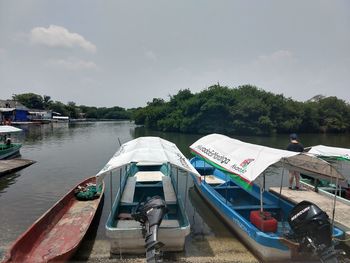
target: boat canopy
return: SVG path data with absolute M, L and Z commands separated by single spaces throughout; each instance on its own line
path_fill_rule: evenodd
M 314 146 L 310 147 L 308 152 L 311 154 L 321 157 L 332 158 L 337 159 L 346 160 L 350 161 L 350 149 L 345 148 L 333 147 L 332 146 L 316 145 L 318 146 Z
M 163 139 L 156 137 L 140 137 L 130 141 L 122 145 L 109 161 L 100 171 L 96 176 L 98 177 L 98 183 L 102 180 L 107 173 L 115 170 L 121 167 L 130 163 L 141 163 L 144 165 L 152 165 L 157 164 L 170 163 L 175 166 L 186 171 L 191 173 L 197 176 L 200 176 L 198 172 L 195 169 L 189 162 L 186 157 L 182 154 L 175 144 Z
M 3 125 L 1 126 L 0 127 L 0 135 L 5 134 L 13 133 L 17 133 L 22 131 L 22 129 L 7 125 Z
M 332 177 L 344 180 L 342 175 L 332 166 L 329 163 L 314 156 L 307 154 L 272 148 L 254 144 L 247 143 L 219 134 L 211 134 L 201 138 L 190 146 L 191 151 L 215 166 L 231 174 L 237 175 L 245 182 L 250 184 L 269 167 L 273 165 L 283 165 L 287 168 L 310 174 L 321 179 Z

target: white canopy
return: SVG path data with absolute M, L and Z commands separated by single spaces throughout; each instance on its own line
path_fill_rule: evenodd
M 120 148 L 103 168 L 97 175 L 99 181 L 103 180 L 105 174 L 109 172 L 117 169 L 127 164 L 132 163 L 142 163 L 143 165 L 150 164 L 156 164 L 170 163 L 177 167 L 186 171 L 194 174 L 200 176 L 198 173 L 176 146 L 176 145 L 166 140 L 162 139 L 158 137 L 140 137 L 123 144 Z
M 287 167 L 290 167 L 301 172 L 306 172 L 316 174 L 320 173 L 320 177 L 334 177 L 343 178 L 330 164 L 315 157 L 300 153 L 283 150 L 247 143 L 219 134 L 212 134 L 201 138 L 190 146 L 191 150 L 196 154 L 220 167 L 230 173 L 236 174 L 249 184 L 251 183 L 270 166 L 279 162 L 286 164 Z
M 20 132 L 23 130 L 12 126 L 6 125 L 1 125 L 0 128 L 0 134 L 4 134 L 15 133 Z
M 16 110 L 16 108 L 0 108 L 0 112 L 10 112 Z
M 350 161 L 350 149 L 344 148 L 334 147 L 330 146 L 319 145 L 315 146 L 312 146 L 308 152 L 315 155 L 320 157 L 339 158 L 345 159 Z

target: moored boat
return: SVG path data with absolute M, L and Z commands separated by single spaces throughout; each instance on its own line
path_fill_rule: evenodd
M 322 177 L 333 176 L 338 177 L 342 176 L 332 169 L 329 164 L 314 157 L 300 154 L 241 142 L 219 134 L 213 134 L 201 138 L 189 147 L 196 156 L 190 163 L 201 173 L 202 177 L 194 177 L 195 185 L 201 195 L 213 209 L 225 222 L 260 259 L 268 262 L 294 259 L 299 257 L 296 247 L 302 247 L 293 240 L 286 237 L 292 232 L 290 222 L 299 215 L 299 211 L 292 218 L 291 215 L 296 212 L 294 205 L 264 190 L 263 183 L 258 181 L 254 183 L 255 179 L 260 178 L 270 166 L 282 164 L 287 167 L 314 174 L 321 171 Z M 341 238 L 344 232 L 334 226 L 332 235 Z M 328 216 L 324 216 L 323 221 L 329 228 Z M 312 170 L 316 163 L 323 167 L 318 170 Z M 327 243 L 329 250 L 333 249 L 331 244 Z
M 189 173 L 198 174 L 188 161 L 173 143 L 157 137 L 140 137 L 122 145 L 118 151 L 97 176 L 102 179 L 104 175 L 117 170 L 121 170 L 118 174 L 120 184 L 109 216 L 106 225 L 106 234 L 111 240 L 111 254 L 133 254 L 144 253 L 146 246 L 146 258 L 153 258 L 157 256 L 147 255 L 153 249 L 157 250 L 161 247 L 161 251 L 180 251 L 184 249 L 185 238 L 190 232 L 190 226 L 178 188 L 178 178 Z M 140 221 L 138 215 L 141 207 L 148 207 L 156 199 L 159 204 L 147 210 L 148 217 Z M 158 211 L 157 219 L 149 219 L 151 212 Z M 149 224 L 150 220 L 155 223 Z
M 306 175 L 302 175 L 301 183 L 304 187 L 319 193 L 319 194 L 333 198 L 336 196 L 337 200 L 338 200 L 346 204 L 350 204 L 350 149 L 330 146 L 320 145 L 305 148 L 308 153 L 323 159 L 330 163 L 339 171 L 343 174 L 346 180 L 344 182 L 340 182 L 335 180 L 319 180 L 315 178 Z
M 13 134 L 21 132 L 22 130 L 18 128 L 12 126 L 6 125 L 1 125 L 0 128 L 0 138 L 1 136 L 0 143 L 0 159 L 5 159 L 17 154 L 18 154 L 20 149 L 22 145 L 19 143 L 13 143 L 11 136 L 11 134 Z
M 104 187 L 103 182 L 96 190 L 96 177 L 90 177 L 79 184 L 71 190 L 34 223 L 15 241 L 6 254 L 3 263 L 18 262 L 34 263 L 47 262 L 64 262 L 71 258 L 77 249 L 84 237 L 94 217 L 103 197 Z M 92 197 L 90 200 L 83 196 L 89 193 Z M 79 190 L 87 191 L 76 195 Z M 80 194 L 84 195 L 79 198 Z M 80 200 L 82 198 L 87 200 Z

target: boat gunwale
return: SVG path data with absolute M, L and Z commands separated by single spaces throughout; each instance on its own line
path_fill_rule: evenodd
M 134 177 L 138 172 L 130 176 L 127 168 L 122 177 L 121 184 L 115 196 L 113 204 L 105 225 L 106 235 L 110 237 L 109 232 L 120 232 L 125 231 L 132 230 L 136 231 L 141 229 L 141 227 L 122 228 L 114 227 L 112 226 L 113 218 L 112 214 L 115 214 L 116 210 L 120 207 L 122 194 L 126 185 L 128 177 Z M 160 227 L 160 229 L 176 229 L 187 232 L 190 228 L 190 222 L 184 208 L 181 197 L 176 193 L 176 199 L 178 200 L 176 204 L 179 208 L 181 210 L 181 214 L 183 218 L 184 224 L 177 227 Z M 167 176 L 171 178 L 171 183 L 174 188 L 173 181 L 173 177 L 170 170 L 170 174 L 163 174 L 163 176 Z M 128 167 L 128 165 L 137 164 L 132 162 L 124 166 Z M 168 163 L 163 163 L 162 165 L 166 164 L 172 166 Z M 157 181 L 158 183 L 163 181 Z
M 200 188 L 201 186 L 197 184 L 194 185 L 200 194 L 200 196 L 204 199 L 217 215 L 220 219 L 221 217 L 224 221 L 225 225 L 228 225 L 229 229 L 232 230 L 245 245 L 250 248 L 254 255 L 263 260 L 268 262 L 272 261 L 276 261 L 280 262 L 280 260 L 285 259 L 291 259 L 291 254 L 289 249 L 283 250 L 275 247 L 267 246 L 263 244 L 254 238 L 247 232 L 243 229 L 230 218 L 225 214 L 219 210 L 207 196 L 203 193 L 203 189 Z M 285 256 L 273 257 L 268 257 L 264 254 L 271 254 L 267 252 L 262 253 L 260 247 L 268 251 L 278 251 L 281 255 L 285 253 Z M 235 211 L 236 215 L 238 213 Z

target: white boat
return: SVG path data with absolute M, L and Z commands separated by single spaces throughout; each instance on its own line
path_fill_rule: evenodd
M 22 130 L 18 128 L 11 126 L 7 125 L 3 125 L 1 126 L 0 127 L 0 138 L 1 136 L 0 143 L 0 159 L 4 159 L 12 156 L 18 154 L 20 149 L 22 145 L 18 143 L 13 143 L 12 140 L 11 136 L 12 134 L 21 132 Z
M 308 153 L 323 159 L 333 165 L 333 167 L 343 174 L 346 180 L 344 182 L 336 181 L 325 180 L 321 182 L 311 177 L 302 176 L 301 183 L 304 187 L 319 193 L 319 194 L 333 198 L 336 193 L 336 198 L 341 202 L 346 204 L 350 204 L 350 149 L 330 146 L 320 145 L 309 147 L 305 149 Z
M 106 235 L 111 239 L 111 253 L 116 254 L 127 253 L 125 254 L 145 253 L 145 237 L 143 233 L 145 229 L 138 221 L 134 220 L 137 208 L 142 202 L 146 202 L 151 198 L 158 196 L 165 202 L 168 211 L 162 219 L 157 233 L 160 242 L 164 244 L 162 251 L 180 251 L 184 249 L 185 238 L 190 232 L 190 225 L 178 189 L 178 182 L 179 176 L 191 174 L 199 175 L 198 173 L 173 143 L 157 137 L 141 137 L 123 144 L 120 148 L 102 170 L 97 174 L 98 180 L 102 180 L 105 175 L 117 170 L 121 170 L 118 174 L 120 184 L 109 216 L 106 225 Z M 186 172 L 180 174 L 179 170 Z M 185 195 L 185 203 L 187 198 Z

